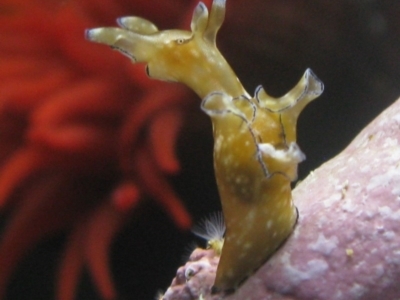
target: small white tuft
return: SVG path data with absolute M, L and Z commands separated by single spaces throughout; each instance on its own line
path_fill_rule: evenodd
M 222 212 L 214 212 L 208 217 L 203 219 L 200 223 L 192 228 L 192 231 L 195 235 L 204 239 L 207 241 L 214 240 L 223 240 L 226 229 Z

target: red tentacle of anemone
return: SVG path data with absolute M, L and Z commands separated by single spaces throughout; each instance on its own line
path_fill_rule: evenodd
M 179 171 L 179 162 L 175 154 L 175 145 L 184 112 L 193 97 L 184 87 L 148 80 L 142 66 L 132 65 L 127 59 L 103 46 L 84 41 L 84 28 L 113 25 L 115 18 L 125 15 L 143 15 L 161 26 L 176 27 L 188 24 L 196 1 L 168 1 L 156 2 L 160 7 L 155 11 L 148 0 L 89 0 L 60 2 L 32 0 L 5 1 L 0 4 L 0 206 L 9 218 L 0 240 L 0 299 L 4 299 L 11 274 L 24 255 L 39 241 L 47 235 L 63 230 L 70 231 L 59 270 L 56 297 L 62 300 L 72 300 L 84 266 L 88 268 L 103 299 L 113 299 L 117 297 L 108 265 L 108 251 L 114 237 L 141 201 L 150 197 L 159 203 L 180 229 L 188 229 L 192 221 L 189 214 L 165 177 Z M 98 190 L 95 184 L 109 182 L 109 189 Z

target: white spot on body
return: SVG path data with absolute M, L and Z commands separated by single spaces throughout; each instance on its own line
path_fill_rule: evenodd
M 256 213 L 254 212 L 256 211 L 251 211 L 246 217 L 247 221 L 252 222 L 254 221 Z
M 222 135 L 218 135 L 216 139 L 215 140 L 214 145 L 214 149 L 217 153 L 219 151 L 223 142 L 224 138 Z
M 223 162 L 224 166 L 229 166 L 233 160 L 233 159 L 232 155 L 226 155 L 228 156 L 224 157 Z
M 244 249 L 248 249 L 252 247 L 252 243 L 248 242 L 246 242 L 243 246 Z
M 199 52 L 197 49 L 193 48 L 190 50 L 190 53 L 196 58 L 200 57 Z
M 270 219 L 267 223 L 266 228 L 269 229 L 270 229 L 273 223 L 272 219 L 271 221 Z

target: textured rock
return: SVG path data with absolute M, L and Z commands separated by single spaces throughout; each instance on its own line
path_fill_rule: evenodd
M 207 300 L 216 300 L 220 298 L 219 296 L 210 296 L 210 291 L 215 279 L 216 270 L 220 257 L 215 255 L 214 250 L 205 250 L 197 248 L 191 254 L 187 263 L 178 269 L 176 276 L 173 280 L 170 287 L 161 299 L 164 300 L 185 300 L 198 299 L 203 296 L 207 295 Z
M 343 152 L 313 172 L 297 186 L 293 193 L 294 200 L 300 215 L 296 228 L 292 235 L 273 257 L 242 285 L 236 293 L 225 298 L 226 300 L 309 299 L 349 300 L 354 299 L 400 299 L 400 204 L 400 99 L 363 130 Z M 202 288 L 204 299 L 219 299 L 215 296 L 210 297 L 208 293 L 215 274 L 216 257 L 204 255 L 200 258 L 192 255 L 192 261 L 178 271 L 178 276 L 197 261 L 203 261 L 203 267 L 186 282 L 181 281 L 179 286 L 175 278 L 169 292 L 180 289 L 179 297 L 166 297 L 162 299 L 198 299 L 200 293 L 183 293 L 190 286 L 196 286 L 197 291 L 203 283 Z M 206 260 L 212 260 L 214 267 L 207 269 Z

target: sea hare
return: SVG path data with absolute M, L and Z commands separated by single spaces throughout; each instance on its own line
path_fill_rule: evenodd
M 195 7 L 191 23 L 191 30 L 159 30 L 151 21 L 138 17 L 124 17 L 118 19 L 119 28 L 115 27 L 94 28 L 86 31 L 86 38 L 91 41 L 105 44 L 129 57 L 133 63 L 139 62 L 146 63 L 146 71 L 149 76 L 157 79 L 184 83 L 194 91 L 203 99 L 201 107 L 210 117 L 213 123 L 214 147 L 214 167 L 226 228 L 226 233 L 213 289 L 214 293 L 221 291 L 229 293 L 233 291 L 265 261 L 270 257 L 292 232 L 298 216 L 292 201 L 291 190 L 291 182 L 297 179 L 297 164 L 306 158 L 296 143 L 296 126 L 299 115 L 306 105 L 323 93 L 323 84 L 309 68 L 297 84 L 287 93 L 279 98 L 270 97 L 261 86 L 257 88 L 253 98 L 247 93 L 234 72 L 216 46 L 216 36 L 223 22 L 225 14 L 225 0 L 213 0 L 210 12 L 202 1 Z
M 389 300 L 400 299 L 400 209 L 400 98 L 365 128 L 344 151 L 314 171 L 296 187 L 293 193 L 294 202 L 300 211 L 298 223 L 290 239 L 252 276 L 233 294 L 223 299 L 229 300 L 316 299 L 342 300 L 361 299 L 366 300 L 385 299 Z M 184 272 L 197 262 L 196 257 L 203 257 L 203 268 L 185 282 L 178 284 L 175 280 L 162 299 L 166 300 L 173 299 L 220 299 L 218 295 L 210 295 L 211 284 L 207 286 L 201 284 L 196 277 L 200 273 L 203 283 L 212 282 L 215 275 L 215 259 L 207 249 L 205 254 L 201 255 L 197 252 L 180 272 Z M 208 254 L 214 264 L 204 263 Z M 205 280 L 206 273 L 211 279 Z

